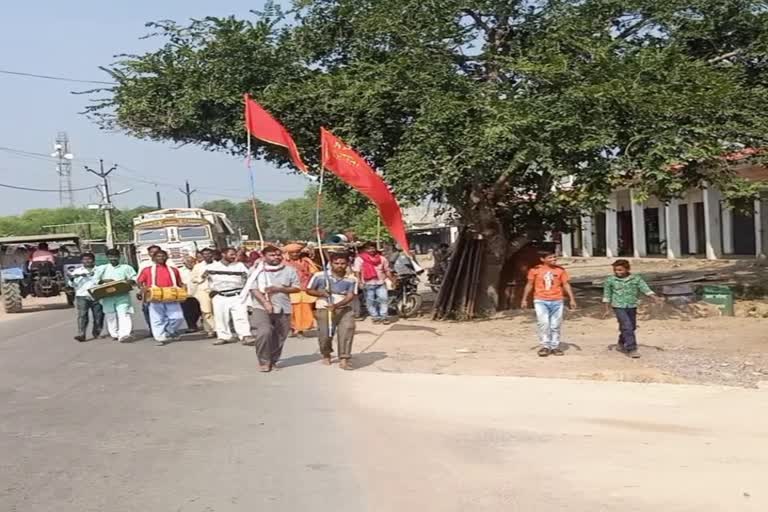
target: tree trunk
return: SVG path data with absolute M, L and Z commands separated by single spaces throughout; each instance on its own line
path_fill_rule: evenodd
M 489 316 L 495 313 L 498 309 L 503 288 L 500 280 L 501 274 L 506 258 L 508 244 L 503 227 L 496 216 L 493 209 L 481 206 L 472 212 L 472 220 L 471 224 L 477 236 L 482 236 L 485 240 L 485 252 L 481 270 L 476 309 L 478 316 Z

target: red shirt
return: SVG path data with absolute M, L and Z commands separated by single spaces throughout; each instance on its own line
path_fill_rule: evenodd
M 173 287 L 173 282 L 170 275 L 170 271 L 173 271 L 176 279 L 176 286 L 183 287 L 183 284 L 179 270 L 174 267 L 170 267 L 166 265 L 155 265 L 156 269 L 156 282 L 153 286 L 162 287 Z M 152 265 L 143 269 L 139 275 L 136 282 L 146 287 L 152 287 Z

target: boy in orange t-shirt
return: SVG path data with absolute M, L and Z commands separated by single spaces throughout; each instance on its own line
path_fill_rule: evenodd
M 571 309 L 576 309 L 577 305 L 569 281 L 569 275 L 565 269 L 557 265 L 557 259 L 555 254 L 548 251 L 539 252 L 540 264 L 529 271 L 527 278 L 527 282 L 523 296 L 522 307 L 527 309 L 531 293 L 533 292 L 533 303 L 537 318 L 538 331 L 541 347 L 538 352 L 538 356 L 545 357 L 550 355 L 563 356 L 563 352 L 559 347 L 562 321 L 564 313 L 564 296 L 568 296 Z

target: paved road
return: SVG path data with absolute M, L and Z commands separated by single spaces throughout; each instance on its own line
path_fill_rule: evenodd
M 643 511 L 765 511 L 768 506 L 768 392 L 758 390 L 504 378 L 393 374 L 361 370 L 347 373 L 317 365 L 312 340 L 291 340 L 285 370 L 268 375 L 256 374 L 254 352 L 242 346 L 213 347 L 204 341 L 187 340 L 161 348 L 145 341 L 125 346 L 105 340 L 79 344 L 71 340 L 71 310 L 24 314 L 0 324 L 0 512 L 99 512 L 352 511 Z M 364 365 L 387 354 L 371 353 L 359 361 Z

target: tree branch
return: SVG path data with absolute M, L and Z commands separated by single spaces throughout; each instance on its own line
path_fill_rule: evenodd
M 481 14 L 471 9 L 463 9 L 461 12 L 473 19 L 477 27 L 481 29 L 485 32 L 488 33 L 490 29 L 489 25 L 483 20 Z
M 707 61 L 710 64 L 714 64 L 737 56 L 743 53 L 745 49 L 738 49 L 733 51 L 732 51 L 713 58 Z

